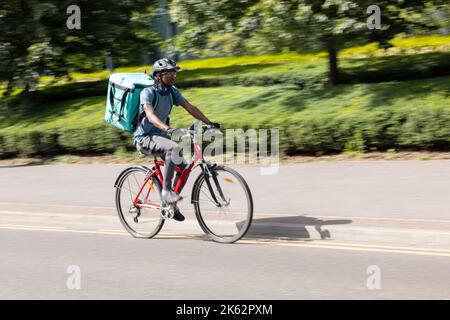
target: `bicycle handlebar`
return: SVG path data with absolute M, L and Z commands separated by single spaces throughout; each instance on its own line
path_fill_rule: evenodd
M 196 130 L 200 124 L 201 122 L 200 120 L 196 120 L 187 128 L 189 129 L 182 129 L 185 133 L 184 137 L 189 135 L 192 136 L 195 134 Z M 206 132 L 207 130 L 216 129 L 220 129 L 213 125 L 203 125 L 202 128 L 202 134 Z

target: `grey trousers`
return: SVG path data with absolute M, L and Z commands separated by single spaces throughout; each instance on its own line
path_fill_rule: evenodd
M 164 159 L 165 163 L 164 178 L 164 184 L 163 188 L 167 190 L 172 190 L 172 180 L 173 178 L 175 165 L 186 167 L 187 164 L 182 155 L 181 149 L 177 143 L 167 138 L 162 136 L 153 135 L 151 136 L 144 136 L 140 141 L 136 143 L 136 149 L 140 152 L 147 155 L 161 155 Z

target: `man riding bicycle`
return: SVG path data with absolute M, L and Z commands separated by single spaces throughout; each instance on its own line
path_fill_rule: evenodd
M 173 204 L 182 198 L 174 192 L 171 183 L 173 178 L 175 165 L 185 166 L 185 162 L 181 154 L 181 149 L 177 143 L 171 140 L 171 136 L 180 134 L 181 130 L 177 128 L 171 128 L 167 121 L 173 105 L 180 105 L 195 118 L 215 128 L 220 128 L 219 123 L 212 123 L 199 109 L 188 102 L 174 85 L 177 71 L 181 68 L 171 59 L 164 58 L 157 61 L 153 64 L 152 73 L 155 81 L 153 88 L 146 88 L 141 92 L 140 99 L 140 104 L 145 112 L 145 116 L 139 124 L 134 134 L 135 145 L 138 151 L 147 155 L 164 154 L 165 163 L 164 182 L 162 193 L 162 201 L 168 204 Z M 178 221 L 183 221 L 184 217 L 177 207 L 173 218 Z M 159 101 L 154 105 L 153 107 L 154 101 Z

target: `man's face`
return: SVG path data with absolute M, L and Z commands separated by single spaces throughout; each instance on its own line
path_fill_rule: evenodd
M 174 85 L 176 77 L 176 70 L 171 70 L 169 71 L 165 71 L 159 74 L 160 80 L 164 86 L 165 86 L 168 88 L 172 87 Z

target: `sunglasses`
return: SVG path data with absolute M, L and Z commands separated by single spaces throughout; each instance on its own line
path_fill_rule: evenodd
M 177 71 L 175 70 L 169 70 L 167 71 L 161 72 L 161 74 L 165 74 L 176 75 Z

